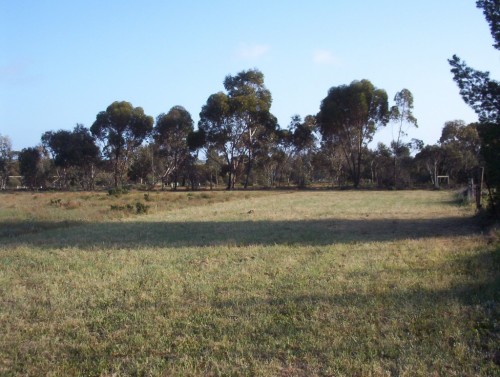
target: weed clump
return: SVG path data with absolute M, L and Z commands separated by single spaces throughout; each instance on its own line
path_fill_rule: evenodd
M 111 205 L 110 208 L 113 211 L 132 211 L 134 208 L 135 207 L 131 204 L 128 204 L 124 205 Z
M 50 201 L 50 205 L 54 206 L 59 207 L 62 205 L 62 201 L 59 197 L 58 199 L 51 199 Z
M 111 205 L 110 208 L 113 211 L 121 211 L 133 213 L 135 209 L 135 214 L 147 214 L 149 210 L 150 206 L 144 204 L 140 202 L 136 202 L 135 205 L 128 203 L 130 204 L 122 205 Z
M 114 188 L 108 190 L 108 195 L 111 196 L 120 197 L 120 196 L 128 193 L 129 191 L 125 188 Z
M 140 202 L 136 202 L 135 206 L 136 210 L 136 214 L 147 214 L 149 210 L 150 206 L 144 204 Z

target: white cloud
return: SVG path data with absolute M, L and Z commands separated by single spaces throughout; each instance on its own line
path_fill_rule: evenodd
M 339 61 L 337 59 L 330 51 L 326 50 L 316 50 L 313 55 L 313 60 L 316 64 L 327 65 L 335 64 Z
M 238 49 L 237 53 L 237 57 L 241 59 L 257 59 L 265 55 L 270 49 L 269 45 L 260 44 L 256 44 L 250 45 L 243 42 Z

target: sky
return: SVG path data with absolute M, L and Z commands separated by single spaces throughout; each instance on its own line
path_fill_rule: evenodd
M 210 0 L 136 0 L 63 0 L 0 0 L 0 134 L 10 137 L 14 150 L 36 146 L 45 131 L 72 130 L 78 122 L 90 128 L 98 113 L 115 101 L 128 101 L 155 118 L 176 105 L 185 106 L 197 124 L 200 110 L 211 94 L 222 91 L 224 77 L 250 69 L 259 69 L 265 75 L 265 84 L 273 96 L 272 112 L 283 129 L 288 126 L 293 115 L 316 114 L 329 88 L 365 79 L 387 92 L 392 106 L 395 94 L 403 88 L 409 89 L 414 95 L 414 114 L 418 121 L 418 128 L 408 130 L 408 139 L 417 138 L 428 144 L 436 144 L 445 121 L 460 119 L 468 123 L 476 121 L 478 117 L 461 99 L 447 60 L 456 54 L 474 68 L 491 72 L 493 78 L 500 79 L 500 55 L 492 46 L 493 41 L 481 10 L 476 8 L 474 0 L 307 0 Z M 379 141 L 390 143 L 393 128 L 388 126 L 376 134 L 372 148 Z

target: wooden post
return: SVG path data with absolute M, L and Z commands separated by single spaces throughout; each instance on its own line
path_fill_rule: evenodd
M 474 182 L 473 178 L 470 178 L 468 184 L 467 193 L 467 197 L 468 201 L 471 201 L 473 199 L 474 195 Z

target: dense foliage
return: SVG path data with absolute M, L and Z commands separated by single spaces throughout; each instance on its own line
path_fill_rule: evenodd
M 0 152 L 0 167 L 4 173 L 8 164 L 10 174 L 19 169 L 26 188 L 91 189 L 135 184 L 145 189 L 169 187 L 174 190 L 181 186 L 192 189 L 222 187 L 229 189 L 255 187 L 307 187 L 312 185 L 326 187 L 409 188 L 419 186 L 439 186 L 438 176 L 449 176 L 449 185 L 465 185 L 470 177 L 475 175 L 481 162 L 479 134 L 484 124 L 467 124 L 459 120 L 446 122 L 440 141 L 433 145 L 425 145 L 422 141 L 410 138 L 410 128 L 416 127 L 417 121 L 413 114 L 413 94 L 406 88 L 395 94 L 393 105 L 389 106 L 388 95 L 383 89 L 376 88 L 369 80 L 362 80 L 331 88 L 322 102 L 318 115 L 293 115 L 287 127 L 280 127 L 271 111 L 272 98 L 270 90 L 265 86 L 263 72 L 253 69 L 224 78 L 224 90 L 209 96 L 200 113 L 200 119 L 196 130 L 191 114 L 182 106 L 173 106 L 168 112 L 158 115 L 155 120 L 141 109 L 125 101 L 112 103 L 106 110 L 99 113 L 90 129 L 78 124 L 73 131 L 47 131 L 41 136 L 42 145 L 22 151 L 16 160 L 8 142 Z M 395 137 L 390 145 L 380 143 L 370 150 L 370 143 L 379 128 L 391 123 Z M 483 142 L 482 150 L 485 157 L 488 150 Z
M 481 149 L 486 169 L 486 180 L 490 189 L 491 202 L 493 211 L 498 213 L 500 204 L 500 150 L 500 82 L 491 79 L 488 72 L 479 71 L 470 67 L 455 55 L 449 60 L 454 78 L 459 87 L 461 95 L 466 103 L 472 107 L 479 117 L 478 133 L 481 139 Z M 476 3 L 478 8 L 481 8 L 490 27 L 491 33 L 494 39 L 494 47 L 500 50 L 500 0 L 480 0 Z

